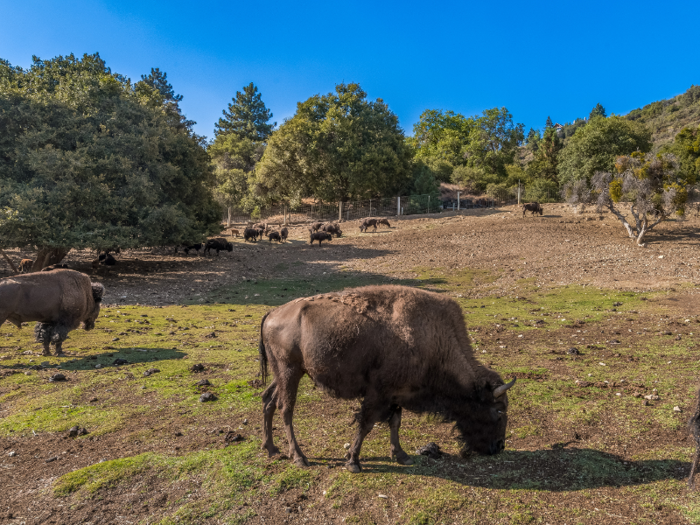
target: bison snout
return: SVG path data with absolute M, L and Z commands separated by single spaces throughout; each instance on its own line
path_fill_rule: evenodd
M 502 439 L 495 441 L 491 442 L 490 446 L 489 447 L 489 455 L 493 455 L 497 454 L 501 452 L 505 449 L 505 443 L 503 439 Z

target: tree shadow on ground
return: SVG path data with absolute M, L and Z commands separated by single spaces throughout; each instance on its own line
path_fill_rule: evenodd
M 414 466 L 401 466 L 389 463 L 389 457 L 373 457 L 361 458 L 363 473 L 390 473 L 441 478 L 469 486 L 510 490 L 543 490 L 557 492 L 575 491 L 594 488 L 636 486 L 664 480 L 674 480 L 685 481 L 690 471 L 690 462 L 668 459 L 630 461 L 614 454 L 591 449 L 571 448 L 563 449 L 528 451 L 507 451 L 497 456 L 464 460 L 448 454 L 437 460 L 422 456 L 412 456 Z M 336 463 L 339 467 L 346 463 L 344 459 L 314 458 L 313 464 Z
M 115 368 L 122 365 L 114 364 L 118 358 L 128 362 L 123 364 L 141 364 L 150 363 L 154 364 L 167 360 L 176 360 L 184 358 L 187 354 L 181 351 L 171 348 L 135 347 L 110 350 L 97 355 L 85 356 L 77 356 L 68 349 L 65 357 L 52 356 L 37 356 L 44 362 L 48 362 L 49 366 L 31 365 L 24 363 L 19 363 L 7 365 L 0 365 L 0 369 L 23 371 L 40 368 L 46 370 L 57 369 L 60 364 L 60 369 L 68 371 L 94 369 L 98 363 L 102 369 Z M 72 358 L 70 361 L 65 358 Z

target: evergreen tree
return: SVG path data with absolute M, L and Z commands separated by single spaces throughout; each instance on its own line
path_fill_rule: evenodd
M 604 107 L 599 103 L 591 110 L 589 117 L 589 121 L 595 117 L 599 116 L 606 117 L 606 111 Z
M 548 129 L 553 128 L 553 122 L 550 116 L 548 116 L 546 122 L 545 128 Z
M 173 86 L 167 81 L 167 72 L 162 72 L 157 68 L 151 68 L 151 71 L 149 75 L 141 75 L 141 81 L 158 91 L 163 96 L 164 101 L 178 103 L 182 100 L 183 96 L 174 94 Z
M 267 124 L 273 115 L 266 107 L 256 86 L 252 82 L 243 88 L 243 92 L 237 91 L 233 101 L 228 106 L 228 111 L 223 111 L 224 118 L 220 118 L 217 124 L 215 132 L 216 136 L 228 134 L 234 134 L 242 138 L 246 138 L 254 142 L 265 142 L 272 132 L 277 123 Z

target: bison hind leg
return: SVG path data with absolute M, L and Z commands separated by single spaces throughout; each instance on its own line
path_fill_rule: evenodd
M 279 448 L 275 446 L 272 431 L 272 422 L 274 414 L 276 410 L 277 400 L 276 382 L 274 380 L 262 394 L 263 410 L 263 443 L 261 448 L 267 451 L 269 458 L 279 454 L 280 452 Z
M 391 407 L 393 412 L 389 420 L 391 448 L 391 458 L 396 457 L 397 462 L 402 465 L 412 465 L 413 463 L 408 454 L 401 447 L 399 439 L 399 430 L 401 422 L 401 417 L 402 411 L 401 407 L 395 405 Z
M 63 355 L 62 344 L 67 338 L 70 328 L 64 324 L 60 323 L 37 323 L 35 326 L 35 335 L 36 341 L 42 343 L 44 347 L 43 355 L 50 355 L 49 345 L 54 343 L 56 350 L 56 355 Z
M 35 338 L 37 342 L 43 344 L 43 348 L 42 355 L 47 356 L 51 355 L 49 346 L 51 342 L 51 337 L 53 325 L 45 323 L 38 322 L 35 326 L 34 330 Z

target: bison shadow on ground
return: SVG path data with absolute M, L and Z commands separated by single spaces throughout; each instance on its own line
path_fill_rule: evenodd
M 131 364 L 155 364 L 168 360 L 178 360 L 184 358 L 187 354 L 172 348 L 153 348 L 132 347 L 110 350 L 96 355 L 84 356 L 76 355 L 68 347 L 66 355 L 58 360 L 56 356 L 35 356 L 35 360 L 48 361 L 51 365 L 42 368 L 46 370 L 55 369 L 60 364 L 62 370 L 69 371 L 95 369 L 95 365 L 100 364 L 103 370 Z M 19 363 L 8 365 L 0 365 L 0 369 L 29 370 L 37 366 L 24 363 Z M 119 359 L 126 361 L 120 365 L 114 363 Z M 67 357 L 72 361 L 66 360 Z
M 686 481 L 690 471 L 690 461 L 681 461 L 673 459 L 655 459 L 631 461 L 610 453 L 584 448 L 558 449 L 530 451 L 507 451 L 497 456 L 466 460 L 447 453 L 437 460 L 422 456 L 411 455 L 415 465 L 406 467 L 388 463 L 389 457 L 362 457 L 362 473 L 391 473 L 412 476 L 441 478 L 465 485 L 476 487 L 511 490 L 542 490 L 563 492 L 597 488 L 633 486 L 668 480 Z M 342 458 L 310 458 L 312 465 L 328 464 L 342 467 L 346 461 Z

